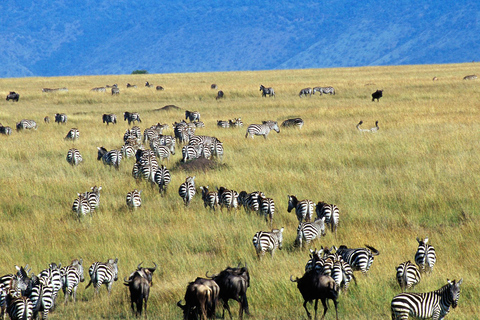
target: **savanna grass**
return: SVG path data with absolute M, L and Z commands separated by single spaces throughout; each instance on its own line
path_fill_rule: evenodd
M 93 290 L 80 286 L 78 304 L 60 305 L 50 315 L 51 319 L 80 318 L 111 318 L 132 319 L 125 287 L 120 282 L 141 262 L 158 264 L 149 302 L 149 318 L 179 319 L 182 311 L 175 305 L 183 296 L 187 283 L 208 271 L 216 272 L 240 262 L 248 264 L 252 279 L 248 294 L 253 319 L 288 319 L 305 317 L 301 297 L 289 275 L 302 276 L 309 251 L 300 251 L 293 246 L 297 224 L 295 214 L 287 212 L 287 195 L 338 204 L 341 214 L 337 237 L 330 233 L 310 248 L 345 244 L 350 247 L 373 246 L 380 251 L 367 277 L 357 274 L 358 286 L 352 284 L 348 293 L 340 297 L 339 314 L 342 319 L 377 319 L 390 317 L 390 300 L 400 291 L 395 279 L 395 267 L 403 261 L 413 260 L 417 244 L 414 238 L 428 236 L 437 251 L 438 262 L 432 274 L 424 277 L 415 290 L 424 292 L 437 289 L 449 279 L 465 278 L 459 305 L 447 318 L 472 319 L 480 313 L 478 305 L 479 167 L 479 89 L 477 81 L 462 81 L 463 76 L 478 72 L 478 65 L 468 64 L 243 72 L 0 79 L 0 94 L 16 91 L 20 93 L 19 103 L 3 101 L 0 111 L 0 122 L 13 128 L 23 118 L 36 120 L 40 128 L 31 132 L 15 132 L 9 137 L 1 136 L 0 171 L 0 238 L 3 250 L 0 272 L 12 273 L 15 265 L 29 264 L 37 274 L 51 262 L 67 264 L 74 258 L 83 258 L 88 282 L 88 265 L 118 256 L 120 273 L 110 298 L 103 287 L 98 298 L 93 298 Z M 217 167 L 206 171 L 184 171 L 179 164 L 181 147 L 166 166 L 172 169 L 172 182 L 164 198 L 145 181 L 137 183 L 131 175 L 134 159 L 123 159 L 118 171 L 97 161 L 97 147 L 120 148 L 127 124 L 123 119 L 123 111 L 139 112 L 142 117 L 141 129 L 156 123 L 171 124 L 184 118 L 184 110 L 199 111 L 206 127 L 197 129 L 197 134 L 217 136 L 225 145 L 225 158 Z M 284 248 L 271 259 L 268 255 L 260 262 L 250 241 L 256 231 L 269 229 L 263 218 L 243 211 L 212 212 L 204 208 L 199 193 L 186 209 L 176 191 L 187 175 L 195 175 L 197 186 L 224 187 L 251 192 L 259 189 L 276 202 L 275 227 L 285 227 Z M 306 122 L 302 129 L 281 129 L 280 133 L 271 132 L 268 138 L 245 139 L 246 125 L 267 120 L 281 121 L 299 116 Z M 70 208 L 77 194 L 95 185 L 102 185 L 100 207 L 94 215 L 78 221 Z M 299 98 L 298 93 L 303 87 L 334 86 L 337 94 Z M 128 210 L 125 203 L 126 193 L 136 188 L 142 190 L 143 206 L 136 210 Z M 79 167 L 72 167 L 65 160 L 67 149 L 78 148 L 85 159 Z M 220 129 L 215 122 L 240 117 L 245 124 L 243 129 Z M 120 95 L 90 92 L 90 88 L 119 83 Z M 378 120 L 380 132 L 361 134 L 354 128 L 360 119 L 368 129 Z M 276 98 L 261 98 L 260 84 L 275 87 Z M 118 125 L 102 125 L 102 113 L 117 113 Z M 74 142 L 62 140 L 71 127 L 80 129 L 80 139 Z M 68 114 L 68 124 L 52 123 L 56 112 Z M 215 101 L 216 91 L 209 88 L 215 82 L 225 93 L 225 99 Z M 43 87 L 67 87 L 69 92 L 41 93 Z M 370 100 L 375 89 L 384 89 L 384 97 L 377 103 Z M 164 91 L 143 87 L 145 81 L 165 87 Z M 180 110 L 160 110 L 167 105 L 176 105 Z M 238 304 L 231 302 L 232 311 L 237 314 Z M 43 124 L 46 115 L 51 118 L 51 124 Z M 139 87 L 126 89 L 127 82 Z

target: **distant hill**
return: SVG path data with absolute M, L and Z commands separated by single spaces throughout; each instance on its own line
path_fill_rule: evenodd
M 39 0 L 31 3 L 20 4 L 13 0 L 8 0 L 0 5 L 3 17 L 0 21 L 0 77 L 128 74 L 135 70 L 144 69 L 151 73 L 167 73 L 340 67 L 408 64 L 428 64 L 480 61 L 480 26 L 479 5 L 477 1 L 456 1 L 454 5 L 448 1 L 440 1 L 429 4 L 409 0 L 381 3 L 372 0 L 356 1 L 339 0 L 313 1 L 241 1 L 225 0 L 218 3 L 211 1 L 130 1 L 126 0 L 108 1 L 78 1 L 74 6 L 58 1 Z

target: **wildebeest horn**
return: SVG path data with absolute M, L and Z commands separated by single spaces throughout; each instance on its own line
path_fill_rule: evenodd
M 153 271 L 157 269 L 157 264 L 154 262 L 153 261 L 154 266 Z
M 127 280 L 126 276 L 125 278 L 124 276 L 124 285 L 129 286 L 131 282 L 131 280 Z
M 137 266 L 137 270 L 138 269 L 142 268 L 140 267 L 143 262 L 142 262 Z
M 214 274 L 210 276 L 208 274 L 208 270 L 205 275 L 207 278 L 213 278 L 217 275 Z
M 299 281 L 298 280 L 298 277 L 296 277 L 296 280 L 294 280 L 292 279 L 293 275 L 290 276 L 290 281 L 295 282 Z

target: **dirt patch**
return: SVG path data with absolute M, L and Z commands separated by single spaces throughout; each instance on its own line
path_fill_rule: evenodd
M 153 110 L 155 111 L 165 111 L 180 110 L 181 108 L 174 105 L 167 105 L 161 108 Z
M 191 160 L 184 162 L 181 161 L 176 163 L 176 164 L 172 169 L 172 171 L 199 172 L 200 171 L 206 172 L 212 170 L 218 170 L 226 167 L 226 165 L 218 162 L 214 159 L 207 159 L 202 157 L 197 159 Z

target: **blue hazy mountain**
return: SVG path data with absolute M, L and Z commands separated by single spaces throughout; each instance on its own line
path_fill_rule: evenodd
M 203 72 L 220 71 L 315 68 L 411 64 L 427 64 L 469 62 L 479 60 L 480 38 L 480 20 L 479 1 L 429 1 L 395 0 L 386 2 L 369 0 L 279 1 L 188 0 L 184 1 L 125 0 L 105 1 L 56 1 L 52 0 L 20 1 L 7 0 L 0 3 L 0 43 L 0 77 L 49 76 L 115 74 L 128 74 L 135 70 L 144 69 L 151 73 Z

